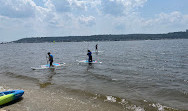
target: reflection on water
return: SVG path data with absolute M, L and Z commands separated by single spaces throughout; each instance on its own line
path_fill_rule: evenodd
M 91 70 L 89 69 L 94 69 L 94 65 L 92 63 L 88 63 L 87 67 L 87 71 Z
M 46 79 L 44 80 L 43 81 L 38 84 L 40 84 L 40 88 L 44 88 L 48 86 L 54 84 L 52 83 L 53 77 L 56 73 L 55 70 L 55 68 L 49 68 L 49 70 L 46 70 L 49 72 L 46 74 L 49 74 L 44 77 Z

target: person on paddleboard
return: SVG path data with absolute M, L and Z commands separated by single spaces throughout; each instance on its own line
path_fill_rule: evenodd
M 50 67 L 53 66 L 53 55 L 50 54 L 50 52 L 46 53 L 49 55 Z
M 96 52 L 98 52 L 98 44 L 96 44 L 95 49 Z
M 88 61 L 88 62 L 92 62 L 92 53 L 89 49 L 87 54 L 89 58 Z

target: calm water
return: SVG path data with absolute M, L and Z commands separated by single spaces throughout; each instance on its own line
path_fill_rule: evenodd
M 34 82 L 42 88 L 52 87 L 54 91 L 59 88 L 77 91 L 83 91 L 88 94 L 101 94 L 100 98 L 107 97 L 103 101 L 118 102 L 128 102 L 133 105 L 139 106 L 143 109 L 150 109 L 150 107 L 158 107 L 158 111 L 162 107 L 174 108 L 180 110 L 188 110 L 188 40 L 173 40 L 137 41 L 105 42 L 75 42 L 51 43 L 42 43 L 8 44 L 0 45 L 0 74 L 12 78 L 20 78 L 26 81 L 29 79 L 34 80 Z M 47 63 L 46 58 L 47 52 L 51 52 L 54 57 L 54 62 L 60 63 L 65 62 L 66 66 L 57 68 L 54 70 L 49 69 L 43 70 L 31 70 L 31 67 L 36 67 Z M 82 60 L 87 59 L 86 52 L 87 54 L 87 49 L 94 50 L 96 43 L 98 43 L 99 50 L 103 52 L 97 54 L 93 52 L 93 59 L 104 62 L 101 64 L 94 64 L 90 65 L 86 64 L 78 64 L 76 60 Z

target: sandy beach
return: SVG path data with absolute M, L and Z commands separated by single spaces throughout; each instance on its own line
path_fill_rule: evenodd
M 49 91 L 37 90 L 28 90 L 24 89 L 25 91 L 23 98 L 22 98 L 16 102 L 12 103 L 14 104 L 9 104 L 1 108 L 3 109 L 0 110 L 11 111 L 50 111 L 61 111 L 65 110 L 70 111 L 82 110 L 87 111 L 95 111 L 99 110 L 104 111 L 109 110 L 107 111 L 119 110 L 119 108 L 115 106 L 111 106 L 108 104 L 98 104 L 97 102 L 95 103 L 91 103 L 91 101 L 83 101 L 75 97 L 68 97 L 67 94 L 63 93 L 64 92 L 59 92 L 59 94 L 54 93 Z M 8 88 L 6 87 L 4 90 L 5 90 Z M 110 107 L 112 108 L 109 108 Z
M 114 105 L 109 102 L 105 102 L 97 99 L 98 98 L 93 96 L 93 97 L 85 95 L 76 95 L 76 93 L 72 92 L 66 92 L 62 90 L 58 90 L 54 91 L 47 88 L 41 88 L 35 84 L 30 81 L 25 82 L 21 79 L 19 79 L 21 85 L 22 83 L 23 85 L 22 87 L 18 86 L 20 84 L 13 84 L 15 83 L 19 83 L 15 81 L 16 80 L 12 78 L 8 79 L 8 78 L 5 79 L 13 82 L 7 84 L 5 80 L 4 82 L 1 75 L 0 92 L 10 90 L 17 90 L 15 89 L 23 90 L 25 91 L 23 97 L 16 101 L 5 105 L 1 107 L 0 111 L 100 111 L 114 111 L 114 110 L 118 111 L 122 111 L 123 107 L 118 105 Z

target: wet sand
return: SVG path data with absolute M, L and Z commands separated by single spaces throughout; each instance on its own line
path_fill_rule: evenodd
M 17 101 L 12 104 L 9 104 L 5 106 L 2 108 L 3 110 L 18 111 L 57 111 L 76 111 L 80 110 L 89 111 L 95 111 L 99 110 L 104 111 L 110 111 L 119 110 L 119 107 L 115 106 L 111 106 L 108 104 L 102 103 L 101 105 L 100 101 L 98 104 L 96 101 L 91 102 L 90 100 L 86 100 L 84 101 L 74 97 L 66 96 L 68 95 L 63 92 L 59 92 L 58 94 L 48 91 L 40 90 L 30 90 L 22 89 L 26 92 L 25 93 L 23 96 L 23 98 Z M 5 90 L 7 89 L 6 87 Z
M 25 91 L 23 97 L 16 101 L 5 105 L 1 107 L 0 111 L 4 111 L 2 110 L 9 111 L 122 111 L 124 107 L 120 106 L 111 104 L 111 103 L 99 100 L 94 97 L 88 96 L 83 96 L 75 95 L 72 93 L 66 92 L 61 89 L 62 90 L 55 90 L 47 88 L 42 88 L 31 81 L 29 81 L 25 82 L 25 81 L 20 79 L 18 83 L 18 79 L 5 77 L 3 80 L 1 76 L 0 91 L 0 92 L 9 90 L 13 90 L 17 89 Z M 6 82 L 6 81 L 10 81 L 11 82 Z

